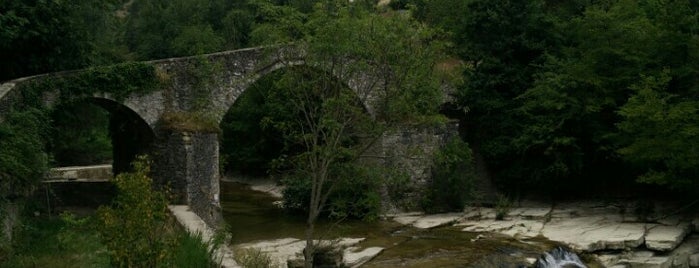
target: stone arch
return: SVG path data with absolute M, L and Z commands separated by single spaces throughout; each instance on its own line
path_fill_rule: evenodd
M 292 47 L 282 46 L 278 47 L 259 47 L 211 54 L 206 57 L 209 61 L 221 65 L 223 69 L 212 75 L 218 83 L 210 89 L 211 99 L 210 113 L 219 124 L 226 113 L 240 96 L 252 85 L 262 78 L 281 69 L 300 66 L 305 66 L 316 69 L 319 73 L 324 72 L 322 64 L 316 64 L 303 60 L 303 53 Z M 375 102 L 378 98 L 374 91 L 377 87 L 376 73 L 370 71 L 360 72 L 347 75 L 331 74 L 346 87 L 353 91 L 363 104 L 364 108 L 372 117 L 376 117 Z M 159 62 L 167 69 L 174 69 L 175 61 Z M 192 58 L 183 58 L 182 61 L 192 61 Z M 348 61 L 343 65 L 352 66 L 352 62 Z
M 155 133 L 152 127 L 135 111 L 130 107 L 121 102 L 117 101 L 112 98 L 107 98 L 99 96 L 81 96 L 65 101 L 58 101 L 50 103 L 46 103 L 46 108 L 54 109 L 64 105 L 71 106 L 89 103 L 101 108 L 109 113 L 109 121 L 108 130 L 112 146 L 112 161 L 113 175 L 130 170 L 130 164 L 134 160 L 136 155 L 148 153 L 152 150 L 152 145 L 155 140 Z

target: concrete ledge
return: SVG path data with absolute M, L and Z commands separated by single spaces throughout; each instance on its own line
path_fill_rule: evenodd
M 112 168 L 112 164 L 106 164 L 102 165 L 82 166 L 59 167 L 50 169 L 46 176 L 46 180 L 97 180 L 101 181 L 110 180 L 113 178 Z
M 193 212 L 189 206 L 185 205 L 170 205 L 168 208 L 179 223 L 182 226 L 189 232 L 193 234 L 199 233 L 204 241 L 211 241 L 214 237 L 215 231 L 211 228 L 197 215 Z M 222 245 L 215 253 L 217 258 L 221 260 L 220 267 L 229 268 L 238 268 L 240 267 L 234 259 L 233 251 L 226 245 Z

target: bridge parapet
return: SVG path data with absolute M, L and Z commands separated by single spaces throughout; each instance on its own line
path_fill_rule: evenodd
M 45 182 L 74 181 L 110 181 L 113 177 L 112 168 L 112 164 L 106 164 L 104 165 L 82 166 L 59 167 L 50 169 L 46 176 Z

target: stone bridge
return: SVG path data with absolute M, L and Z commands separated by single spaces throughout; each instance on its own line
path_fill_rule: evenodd
M 26 109 L 30 98 L 37 98 L 41 106 L 49 108 L 76 101 L 92 101 L 123 120 L 119 133 L 112 133 L 115 173 L 126 170 L 136 154 L 149 153 L 153 161 L 153 175 L 158 183 L 169 186 L 176 198 L 176 202 L 190 205 L 192 209 L 211 225 L 216 221 L 219 208 L 219 136 L 215 131 L 173 127 L 168 124 L 168 116 L 190 113 L 197 109 L 218 124 L 235 101 L 250 86 L 263 76 L 286 67 L 304 65 L 331 73 L 355 93 L 362 102 L 369 114 L 374 115 L 377 87 L 376 79 L 379 75 L 375 72 L 359 72 L 343 71 L 357 68 L 339 68 L 331 70 L 324 70 L 323 64 L 304 62 L 304 51 L 288 47 L 258 47 L 197 56 L 150 61 L 144 63 L 154 68 L 155 78 L 161 82 L 157 89 L 143 92 L 125 88 L 130 94 L 122 97 L 116 96 L 114 92 L 95 88 L 87 93 L 75 93 L 61 87 L 45 89 L 40 92 L 31 92 L 32 85 L 59 78 L 68 83 L 84 83 L 77 78 L 91 69 L 48 74 L 16 79 L 0 84 L 0 123 L 9 111 Z M 451 131 L 427 129 L 408 129 L 390 134 L 381 143 L 381 152 L 415 152 L 409 147 L 419 146 L 428 152 L 434 150 L 454 129 L 452 125 Z M 429 175 L 426 161 L 417 159 L 413 156 L 391 162 L 402 165 L 419 179 Z

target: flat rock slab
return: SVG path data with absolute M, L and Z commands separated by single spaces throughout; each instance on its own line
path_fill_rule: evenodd
M 653 256 L 649 257 L 643 256 L 639 256 L 637 257 L 633 257 L 629 259 L 619 261 L 622 263 L 634 268 L 670 268 L 672 265 L 672 259 L 667 257 L 659 256 Z
M 662 251 L 669 251 L 675 248 L 683 241 L 685 237 L 689 232 L 690 228 L 688 224 L 682 224 L 675 226 L 670 226 L 660 225 L 649 229 L 645 237 L 645 241 L 646 247 L 653 250 Z
M 501 221 L 491 220 L 484 220 L 482 221 L 464 221 L 456 225 L 459 226 L 467 226 L 461 230 L 463 231 L 470 232 L 491 232 L 498 233 L 522 239 L 535 237 L 539 235 L 544 225 L 542 221 L 526 220 L 505 220 Z
M 343 252 L 343 260 L 345 264 L 349 267 L 358 267 L 362 265 L 372 259 L 379 254 L 385 249 L 381 247 L 372 247 L 366 248 L 360 251 L 355 251 L 358 249 L 354 247 L 349 248 Z
M 429 215 L 416 219 L 412 224 L 414 227 L 422 229 L 427 229 L 436 227 L 452 223 L 456 221 L 462 217 L 462 213 L 448 213 L 446 214 L 437 214 Z
M 589 216 L 566 219 L 557 219 L 546 224 L 543 228 L 542 235 L 550 240 L 565 243 L 578 250 L 589 252 L 605 249 L 619 249 L 634 248 L 643 245 L 646 228 L 645 224 L 633 223 L 623 223 L 610 220 L 605 216 Z
M 393 217 L 393 220 L 403 225 L 409 225 L 413 223 L 419 219 L 423 217 L 423 215 L 397 215 Z
M 520 217 L 526 219 L 539 219 L 543 220 L 551 212 L 551 208 L 542 207 L 540 208 L 515 208 L 511 210 L 508 214 L 508 216 L 515 217 Z

